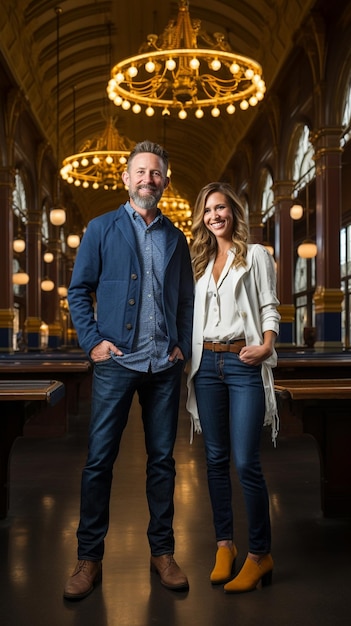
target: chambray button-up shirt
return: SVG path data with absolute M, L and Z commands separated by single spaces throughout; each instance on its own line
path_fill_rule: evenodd
M 159 213 L 151 224 L 147 225 L 140 215 L 132 207 L 128 201 L 125 206 L 134 228 L 137 245 L 136 252 L 138 256 L 142 273 L 141 280 L 141 295 L 135 339 L 132 352 L 121 357 L 112 355 L 120 364 L 130 369 L 142 372 L 150 371 L 154 372 L 161 371 L 174 365 L 168 359 L 167 347 L 168 342 L 162 304 L 162 289 L 165 247 L 165 235 L 163 227 L 163 215 Z

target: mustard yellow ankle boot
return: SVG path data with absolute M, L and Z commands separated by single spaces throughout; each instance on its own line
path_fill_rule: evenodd
M 266 554 L 257 562 L 248 556 L 243 566 L 238 575 L 224 586 L 224 591 L 227 593 L 240 593 L 254 590 L 257 586 L 260 580 L 263 587 L 264 586 L 270 585 L 272 581 L 273 560 L 270 554 Z
M 233 566 L 237 555 L 237 550 L 234 544 L 232 547 L 226 546 L 222 546 L 218 547 L 216 555 L 215 565 L 210 575 L 210 580 L 212 584 L 219 584 L 227 582 L 231 578 Z

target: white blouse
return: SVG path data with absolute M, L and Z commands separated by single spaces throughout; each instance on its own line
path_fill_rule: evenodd
M 204 336 L 204 341 L 226 341 L 245 337 L 243 323 L 233 296 L 237 279 L 236 275 L 237 271 L 232 265 L 234 258 L 233 251 L 229 250 L 226 263 L 216 284 L 212 271 L 208 283 L 205 307 Z

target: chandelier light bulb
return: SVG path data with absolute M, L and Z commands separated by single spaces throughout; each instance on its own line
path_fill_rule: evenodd
M 191 68 L 191 69 L 196 70 L 199 68 L 200 64 L 199 60 L 198 60 L 195 56 L 190 62 L 189 64 Z
M 166 66 L 169 71 L 171 71 L 175 70 L 176 66 L 176 62 L 171 58 L 166 61 Z
M 251 106 L 256 106 L 258 102 L 258 100 L 256 96 L 251 96 L 249 100 L 250 107 Z
M 178 114 L 179 119 L 183 120 L 187 118 L 187 113 L 185 109 L 181 109 Z
M 86 189 L 89 188 L 89 182 L 87 181 L 83 181 L 82 186 L 85 190 Z
M 100 159 L 96 154 L 93 158 L 93 163 L 94 165 L 98 165 L 100 163 Z
M 138 74 L 138 70 L 133 64 L 128 70 L 127 72 L 130 77 L 133 78 Z
M 132 108 L 133 113 L 137 114 L 141 112 L 141 106 L 137 103 L 135 103 Z
M 243 110 L 247 110 L 249 106 L 249 102 L 248 104 L 247 100 L 242 100 L 240 104 L 240 108 Z
M 251 80 L 253 78 L 254 74 L 253 70 L 250 68 L 245 71 L 245 77 L 249 80 Z
M 112 91 L 114 90 L 117 84 L 117 81 L 113 78 L 111 78 L 108 83 L 108 86 L 111 90 Z
M 235 113 L 235 107 L 231 102 L 231 105 L 230 103 L 226 109 L 227 113 L 231 115 Z
M 119 96 L 114 97 L 113 95 L 113 103 L 117 106 L 121 106 L 121 105 L 123 101 L 121 97 Z
M 87 167 L 89 164 L 89 162 L 87 158 L 86 157 L 82 159 L 81 162 L 81 166 L 83 167 Z
M 214 59 L 210 64 L 210 68 L 214 71 L 218 71 L 221 67 L 221 61 L 220 63 L 219 59 Z
M 148 117 L 152 117 L 154 114 L 154 109 L 150 106 L 148 107 L 147 108 L 145 112 Z
M 79 162 L 76 160 L 74 160 L 72 164 L 73 169 L 74 168 L 77 168 L 79 166 Z
M 203 118 L 204 114 L 204 111 L 200 108 L 198 108 L 195 113 L 195 117 L 198 119 L 199 119 Z
M 109 165 L 111 165 L 113 162 L 113 158 L 109 155 L 108 155 L 105 160 L 107 161 L 105 162 Z
M 150 60 L 145 65 L 145 70 L 149 73 L 153 73 L 155 69 L 155 63 Z
M 218 107 L 214 107 L 211 111 L 211 113 L 212 117 L 216 118 L 220 116 L 220 111 Z
M 131 103 L 127 100 L 125 100 L 123 101 L 121 107 L 122 105 L 123 110 L 129 110 L 131 106 Z
M 237 74 L 240 70 L 240 66 L 235 62 L 233 62 L 230 67 L 230 71 L 233 75 Z

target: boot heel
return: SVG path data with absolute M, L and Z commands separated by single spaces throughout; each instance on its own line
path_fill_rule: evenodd
M 261 581 L 262 587 L 270 586 L 272 583 L 272 571 L 270 571 L 268 572 L 262 576 Z

